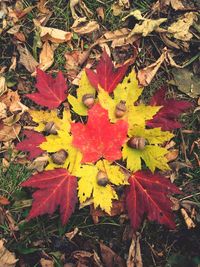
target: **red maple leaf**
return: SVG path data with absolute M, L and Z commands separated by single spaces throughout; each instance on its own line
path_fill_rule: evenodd
M 100 60 L 96 68 L 96 72 L 90 69 L 86 69 L 86 72 L 89 80 L 93 87 L 95 87 L 98 91 L 98 85 L 100 85 L 103 89 L 109 93 L 111 93 L 121 81 L 125 74 L 128 67 L 128 63 L 116 69 L 113 64 L 112 60 L 111 59 L 108 55 L 104 49 L 104 51 Z
M 181 192 L 176 186 L 171 183 L 164 177 L 158 174 L 153 174 L 147 171 L 139 171 L 131 175 L 129 179 L 130 186 L 126 189 L 126 205 L 128 212 L 129 217 L 131 221 L 131 224 L 135 231 L 139 227 L 143 217 L 145 213 L 150 221 L 156 221 L 162 224 L 164 224 L 170 228 L 175 228 L 175 224 L 173 220 L 173 216 L 171 208 L 172 204 L 170 200 L 167 195 L 175 193 L 177 194 L 181 194 Z
M 162 87 L 162 88 L 158 90 L 154 96 L 152 98 L 150 102 L 150 105 L 155 106 L 163 106 L 158 112 L 151 120 L 147 121 L 147 126 L 151 127 L 152 128 L 157 127 L 161 127 L 162 130 L 171 130 L 176 129 L 182 127 L 181 123 L 177 121 L 179 115 L 193 105 L 190 102 L 186 101 L 180 101 L 173 99 L 166 99 L 166 88 Z
M 67 85 L 65 81 L 64 77 L 61 71 L 59 71 L 56 78 L 53 78 L 50 74 L 46 74 L 46 73 L 39 69 L 37 69 L 37 80 L 36 87 L 38 90 L 38 92 L 31 94 L 29 94 L 25 95 L 36 103 L 42 106 L 47 107 L 51 109 L 57 108 L 66 98 L 67 94 L 66 93 L 67 89 Z
M 126 140 L 127 136 L 128 125 L 126 121 L 120 120 L 114 124 L 110 123 L 108 116 L 108 111 L 102 108 L 100 104 L 96 104 L 89 110 L 88 115 L 88 120 L 86 125 L 79 123 L 72 123 L 71 127 L 71 131 L 73 136 L 73 140 L 72 142 L 75 147 L 79 148 L 83 155 L 82 162 L 95 162 L 102 157 L 110 161 L 113 161 L 121 158 L 121 147 Z
M 29 220 L 40 215 L 46 214 L 46 213 L 50 214 L 54 213 L 58 206 L 60 206 L 60 211 L 62 223 L 65 224 L 68 220 L 73 212 L 77 201 L 77 181 L 76 177 L 70 175 L 66 169 L 58 169 L 47 171 L 34 175 L 20 185 L 24 187 L 29 187 L 36 188 L 40 189 L 33 193 L 33 199 L 34 199 L 31 210 L 27 218 Z
M 40 133 L 34 131 L 28 130 L 24 130 L 23 133 L 26 137 L 26 139 L 25 139 L 16 145 L 16 149 L 19 150 L 26 152 L 29 152 L 28 159 L 31 160 L 42 154 L 44 151 L 38 146 L 42 143 L 46 141 L 46 138 Z

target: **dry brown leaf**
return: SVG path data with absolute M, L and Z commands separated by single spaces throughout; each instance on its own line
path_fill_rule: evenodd
M 78 18 L 80 19 L 76 20 L 72 26 L 72 29 L 75 33 L 80 34 L 89 34 L 95 31 L 99 30 L 99 25 L 96 21 L 92 20 L 91 19 L 88 23 L 86 20 L 86 18 Z
M 9 89 L 6 94 L 5 94 L 0 97 L 0 101 L 4 103 L 7 107 L 11 113 L 21 111 L 26 111 L 27 109 L 27 107 L 20 102 L 20 98 L 17 92 L 18 91 L 13 91 Z
M 0 102 L 0 120 L 5 118 L 7 115 L 7 111 L 6 113 L 7 107 L 3 102 Z
M 82 51 L 74 50 L 75 51 L 65 53 L 66 62 L 65 67 L 69 76 L 70 81 L 71 80 L 75 79 L 80 70 L 81 65 L 86 61 L 89 55 L 90 51 L 90 49 L 86 51 Z
M 44 267 L 54 267 L 55 266 L 53 260 L 42 258 L 41 257 L 40 262 L 41 266 Z
M 10 201 L 5 197 L 0 195 L 0 205 L 6 205 L 10 204 Z
M 126 263 L 127 263 L 126 267 L 143 267 L 142 257 L 141 256 L 140 239 L 140 234 L 138 233 L 133 233 L 132 241 L 129 249 L 129 253 L 128 258 Z
M 20 58 L 19 63 L 23 65 L 27 70 L 28 71 L 31 73 L 33 73 L 36 69 L 36 68 L 38 65 L 39 64 L 34 58 L 25 46 L 24 47 L 20 45 L 18 45 L 17 48 L 19 52 L 20 56 Z
M 185 209 L 181 208 L 181 213 L 183 217 L 188 229 L 191 229 L 196 227 L 196 225 L 193 221 L 189 216 Z
M 7 90 L 6 80 L 4 76 L 0 76 L 0 96 L 4 94 Z
M 102 243 L 100 243 L 101 256 L 103 264 L 105 265 L 103 266 L 109 266 L 109 267 L 113 266 L 117 266 L 124 267 L 126 266 L 124 259 L 123 259 L 118 255 L 110 248 Z
M 183 4 L 182 5 L 182 0 L 171 0 L 170 3 L 171 1 L 171 5 L 174 10 L 184 10 L 185 8 Z
M 39 57 L 39 63 L 38 68 L 39 68 L 44 71 L 48 69 L 53 64 L 54 60 L 54 51 L 55 49 L 52 44 L 51 46 L 47 40 L 43 45 L 42 50 Z
M 38 172 L 42 172 L 47 164 L 49 156 L 48 158 L 48 155 L 45 155 L 38 157 L 31 162 L 30 165 L 29 164 L 27 168 L 33 170 L 37 170 Z
M 40 12 L 44 14 L 49 14 L 51 11 L 46 7 L 47 1 L 48 0 L 39 0 L 38 4 L 37 2 L 37 7 Z
M 78 233 L 79 229 L 77 227 L 72 231 L 65 234 L 65 235 L 70 241 L 74 238 L 77 233 Z
M 16 263 L 19 260 L 15 258 L 15 254 L 10 252 L 10 251 L 7 250 L 4 246 L 4 241 L 2 240 L 0 240 L 0 267 L 15 267 Z
M 17 124 L 16 124 L 12 126 L 2 125 L 0 125 L 0 141 L 3 141 L 4 142 L 12 140 L 17 138 L 21 129 L 21 125 Z
M 19 32 L 21 25 L 16 25 L 14 26 L 7 31 L 7 33 L 14 35 L 15 34 Z
M 167 31 L 171 34 L 172 34 L 174 38 L 184 41 L 190 41 L 193 36 L 191 32 L 190 34 L 190 28 L 197 19 L 197 14 L 193 12 L 187 12 L 189 13 L 185 13 L 178 21 L 173 23 L 172 25 L 168 27 Z
M 39 26 L 40 36 L 42 38 L 46 40 L 49 40 L 54 43 L 63 43 L 68 41 L 71 40 L 72 36 L 72 34 L 71 32 L 67 32 L 59 29 L 48 27 Z
M 77 15 L 75 10 L 75 6 L 78 5 L 78 4 L 80 0 L 70 0 L 70 7 L 72 16 L 75 21 L 78 17 L 78 15 Z
M 177 149 L 172 149 L 174 150 L 170 150 L 169 152 L 165 157 L 167 158 L 168 162 L 173 161 L 176 159 L 177 159 L 179 152 L 179 150 Z
M 152 80 L 156 74 L 158 70 L 164 61 L 173 67 L 179 68 L 183 68 L 183 66 L 178 65 L 173 59 L 171 51 L 167 50 L 167 48 L 165 48 L 164 47 L 163 52 L 157 61 L 141 70 L 140 69 L 137 76 L 141 86 L 147 86 Z
M 167 51 L 166 49 L 161 55 L 156 62 L 148 66 L 141 70 L 140 69 L 137 76 L 139 81 L 139 82 L 141 86 L 147 86 L 152 80 L 156 74 L 161 65 L 164 61 L 166 57 L 166 53 Z
M 15 71 L 17 63 L 17 59 L 16 56 L 13 56 L 11 59 L 11 64 L 9 68 L 9 72 L 10 71 L 12 70 Z
M 104 12 L 104 8 L 102 7 L 98 7 L 96 10 L 98 17 L 101 21 L 103 21 L 105 16 Z

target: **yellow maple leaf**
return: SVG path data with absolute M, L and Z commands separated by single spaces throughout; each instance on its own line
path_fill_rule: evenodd
M 79 86 L 76 92 L 77 94 L 77 98 L 73 96 L 70 93 L 68 96 L 68 100 L 71 105 L 74 112 L 82 116 L 87 116 L 88 112 L 88 108 L 82 103 L 82 97 L 86 94 L 90 94 L 95 95 L 96 91 L 92 86 L 89 81 L 88 79 L 85 71 L 83 71 L 81 78 L 79 82 Z
M 55 125 L 58 130 L 62 128 L 65 128 L 67 132 L 68 131 L 70 130 L 71 115 L 69 111 L 64 110 L 62 119 L 58 117 L 57 112 L 56 110 L 46 111 L 42 111 L 30 110 L 29 112 L 34 122 L 38 123 L 39 125 L 35 127 L 34 126 L 34 130 L 40 132 L 44 130 L 45 126 L 48 122 L 54 122 Z
M 135 125 L 145 126 L 145 121 L 151 119 L 159 111 L 160 107 L 145 106 L 145 105 L 134 106 L 134 103 L 137 101 L 143 90 L 143 89 L 139 87 L 135 72 L 133 70 L 128 76 L 124 78 L 123 82 L 118 85 L 114 91 L 114 97 L 112 98 L 106 91 L 99 87 L 98 99 L 103 108 L 107 109 L 111 122 L 115 122 L 119 119 L 123 119 L 128 121 L 129 127 L 133 127 Z M 115 114 L 116 106 L 123 100 L 126 104 L 126 112 L 122 118 L 117 118 Z
M 166 170 L 170 169 L 167 163 L 168 159 L 164 156 L 169 152 L 166 148 L 160 147 L 159 144 L 161 144 L 171 139 L 174 135 L 167 131 L 163 132 L 160 128 L 148 129 L 143 128 L 139 127 L 135 127 L 129 130 L 129 137 L 141 137 L 145 138 L 148 144 L 148 145 L 145 146 L 143 150 L 137 149 L 132 148 L 127 145 L 127 142 L 123 147 L 122 151 L 123 159 L 128 161 L 127 162 L 127 167 L 132 171 L 136 171 L 141 169 L 141 159 L 143 159 L 147 167 L 153 172 L 154 172 L 156 168 L 158 168 L 162 170 Z
M 78 195 L 80 203 L 84 203 L 87 199 L 92 197 L 95 208 L 99 207 L 103 210 L 110 214 L 112 205 L 112 199 L 118 199 L 117 194 L 111 184 L 107 184 L 106 186 L 102 186 L 98 185 L 97 180 L 97 175 L 100 170 L 106 173 L 109 181 L 113 184 L 118 185 L 122 184 L 123 185 L 127 184 L 125 176 L 120 170 L 118 166 L 111 165 L 108 161 L 104 160 L 103 161 L 99 161 L 94 165 L 82 165 L 80 169 L 76 171 L 76 176 L 80 178 L 78 182 Z
M 50 153 L 53 153 L 63 149 L 67 151 L 68 155 L 63 165 L 59 165 L 54 163 L 49 156 L 49 163 L 46 168 L 46 170 L 52 170 L 56 168 L 64 168 L 68 169 L 70 173 L 74 175 L 76 171 L 76 169 L 80 168 L 81 161 L 82 159 L 82 155 L 80 151 L 72 145 L 72 137 L 69 133 L 69 132 L 65 130 L 65 131 L 61 129 L 62 130 L 59 130 L 57 135 L 50 135 L 46 137 L 46 142 L 43 142 L 40 146 L 41 149 L 45 150 Z

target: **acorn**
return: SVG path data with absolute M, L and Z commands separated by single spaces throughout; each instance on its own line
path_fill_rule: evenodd
M 50 121 L 51 122 L 46 123 L 44 130 L 44 131 L 48 136 L 48 134 L 52 134 L 56 135 L 57 133 L 56 127 L 54 122 Z
M 142 150 L 144 150 L 145 147 L 147 143 L 146 139 L 142 137 L 131 137 L 127 143 L 127 145 L 131 148 Z
M 57 152 L 51 155 L 51 158 L 54 163 L 59 165 L 63 165 L 64 164 L 66 159 L 68 155 L 68 153 L 64 150 L 62 149 Z
M 109 181 L 106 173 L 102 171 L 99 171 L 96 178 L 97 178 L 97 184 L 104 187 L 107 185 Z
M 126 106 L 126 102 L 122 100 L 116 105 L 115 111 L 115 115 L 118 119 L 119 118 L 123 117 L 127 110 Z
M 83 94 L 82 100 L 83 104 L 90 109 L 91 108 L 92 108 L 95 103 L 95 98 L 93 94 L 85 94 L 84 96 Z

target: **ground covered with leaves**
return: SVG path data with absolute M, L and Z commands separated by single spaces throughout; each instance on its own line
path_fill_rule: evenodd
M 200 199 L 199 184 L 200 162 L 199 156 L 200 140 L 199 136 L 200 130 L 200 78 L 200 32 L 199 1 L 175 0 L 119 0 L 115 1 L 81 0 L 40 0 L 36 1 L 24 0 L 13 1 L 2 0 L 0 6 L 0 267 L 48 266 L 83 267 L 91 266 L 104 267 L 124 266 L 133 267 L 151 266 L 180 267 L 200 266 L 200 234 L 199 230 L 200 216 L 199 211 Z

